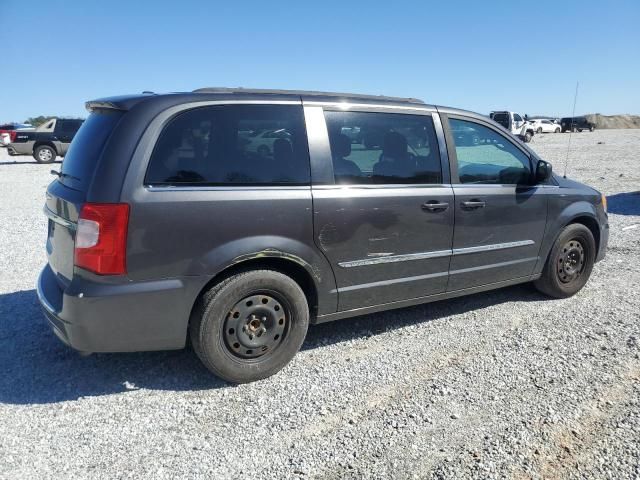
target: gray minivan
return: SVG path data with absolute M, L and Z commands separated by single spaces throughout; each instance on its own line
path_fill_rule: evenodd
M 184 348 L 189 337 L 198 356 L 213 373 L 233 383 L 247 382 L 273 375 L 291 360 L 304 341 L 308 325 L 479 292 L 528 281 L 553 298 L 573 295 L 584 286 L 595 262 L 604 257 L 609 234 L 605 198 L 594 189 L 551 173 L 551 165 L 497 124 L 479 114 L 426 104 L 416 99 L 314 92 L 203 88 L 192 93 L 127 95 L 87 102 L 90 115 L 74 139 L 56 179 L 48 186 L 44 211 L 48 217 L 47 264 L 39 277 L 37 290 L 45 315 L 57 336 L 71 347 L 84 352 L 117 352 Z

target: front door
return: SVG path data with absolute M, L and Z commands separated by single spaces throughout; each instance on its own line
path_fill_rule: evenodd
M 339 310 L 346 310 L 410 299 L 443 292 L 446 288 L 453 230 L 453 193 L 448 181 L 448 169 L 443 169 L 432 111 L 427 110 L 412 114 L 379 111 L 357 112 L 305 107 L 308 128 L 313 125 L 317 150 L 312 152 L 312 168 L 325 143 L 327 164 L 331 166 L 328 180 L 321 185 L 313 178 L 314 230 L 316 244 L 330 261 L 336 277 Z
M 517 140 L 511 139 L 481 120 L 452 115 L 444 118 L 443 122 L 448 128 L 447 134 L 449 155 L 452 168 L 452 181 L 455 198 L 455 225 L 448 290 L 452 291 L 530 276 L 537 261 L 547 217 L 547 199 L 541 190 L 545 186 L 531 186 L 532 163 L 526 150 L 517 145 Z

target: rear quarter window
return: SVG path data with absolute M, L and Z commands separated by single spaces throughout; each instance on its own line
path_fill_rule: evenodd
M 107 140 L 124 112 L 113 110 L 97 110 L 92 113 L 79 129 L 72 142 L 62 164 L 60 182 L 69 187 L 78 190 L 87 191 L 92 179 L 100 156 Z

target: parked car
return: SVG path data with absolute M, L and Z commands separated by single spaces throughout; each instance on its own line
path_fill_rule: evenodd
M 502 126 L 507 130 L 525 142 L 530 142 L 534 135 L 535 131 L 531 125 L 526 120 L 526 114 L 524 117 L 516 112 L 504 111 L 494 111 L 489 114 L 491 119 Z
M 245 148 L 255 152 L 263 156 L 268 156 L 273 154 L 274 146 L 275 142 L 279 139 L 290 140 L 290 133 L 284 129 L 274 129 L 276 130 L 253 131 L 246 135 L 245 136 L 241 135 L 240 136 L 245 143 Z
M 361 131 L 359 127 L 345 127 L 341 129 L 341 133 L 345 135 L 350 139 L 352 143 L 356 144 L 360 143 L 361 145 L 363 142 L 363 136 Z
M 14 140 L 17 132 L 22 131 L 31 131 L 35 129 L 31 124 L 10 123 L 0 125 L 0 145 L 5 146 Z
M 609 233 L 605 197 L 586 185 L 552 174 L 552 167 L 510 133 L 480 114 L 429 105 L 414 99 L 291 91 L 203 89 L 189 94 L 118 96 L 86 103 L 90 114 L 72 143 L 58 175 L 48 186 L 44 211 L 48 218 L 47 263 L 38 279 L 37 294 L 52 330 L 66 344 L 83 352 L 117 352 L 184 348 L 188 337 L 201 361 L 217 376 L 234 383 L 254 381 L 274 374 L 289 362 L 302 345 L 309 325 L 529 282 L 551 297 L 570 297 L 585 285 L 595 262 L 604 257 Z M 238 141 L 241 133 L 261 130 L 288 133 L 274 142 L 271 157 L 261 156 L 254 144 Z M 384 130 L 382 145 L 373 149 L 354 149 L 343 129 Z
M 48 120 L 40 126 L 34 131 L 17 131 L 15 137 L 7 146 L 10 155 L 32 155 L 38 163 L 49 163 L 54 161 L 57 156 L 65 156 L 69 146 L 79 128 L 82 124 L 83 120 L 77 119 L 69 119 L 53 118 Z
M 537 134 L 546 133 L 560 133 L 561 129 L 560 125 L 550 120 L 546 119 L 537 119 L 533 120 L 529 120 L 528 122 Z
M 587 118 L 583 116 L 577 117 L 563 117 L 561 120 L 561 129 L 563 133 L 569 131 L 577 132 L 581 132 L 584 130 L 594 131 L 596 127 L 595 123 L 588 121 Z

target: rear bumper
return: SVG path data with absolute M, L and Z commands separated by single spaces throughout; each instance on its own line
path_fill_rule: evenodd
M 63 290 L 48 264 L 40 274 L 37 284 L 37 295 L 46 318 L 54 333 L 67 345 L 77 350 L 87 352 L 120 352 L 179 349 L 185 345 L 188 322 L 192 307 L 202 286 L 206 280 L 199 277 L 188 277 L 184 279 L 170 279 L 155 281 L 116 283 L 112 284 L 96 283 L 78 276 Z

